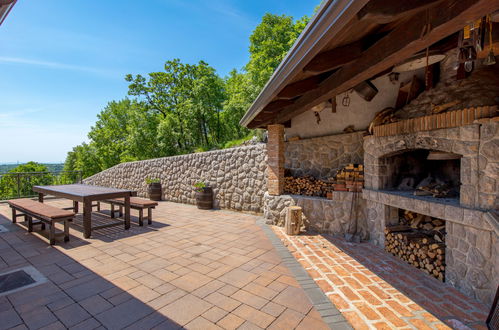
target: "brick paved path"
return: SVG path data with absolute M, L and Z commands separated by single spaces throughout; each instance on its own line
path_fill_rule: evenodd
M 0 204 L 0 223 L 14 231 L 0 234 L 0 273 L 31 264 L 48 278 L 48 282 L 7 296 L 0 296 L 0 328 L 91 329 L 97 328 L 168 329 L 183 327 L 191 329 L 245 329 L 276 328 L 321 329 L 326 328 L 321 318 L 281 260 L 260 227 L 255 224 L 256 216 L 224 211 L 201 211 L 192 206 L 162 202 L 154 214 L 154 224 L 149 227 L 132 226 L 131 230 L 125 232 L 120 226 L 96 231 L 92 239 L 83 239 L 81 230 L 74 229 L 82 223 L 79 217 L 71 227 L 71 242 L 50 248 L 45 240 L 10 222 L 10 211 L 6 204 Z M 69 201 L 51 200 L 47 203 L 62 207 L 71 205 Z
M 328 238 L 318 235 L 287 236 L 281 227 L 273 227 L 274 231 L 327 295 L 349 322 L 357 329 L 390 329 L 394 328 L 439 329 L 449 329 L 445 322 L 452 328 L 465 329 L 471 328 L 484 329 L 487 310 L 485 306 L 465 296 L 452 287 L 433 278 L 388 254 L 371 244 L 367 243 L 356 244 L 348 243 L 341 239 Z

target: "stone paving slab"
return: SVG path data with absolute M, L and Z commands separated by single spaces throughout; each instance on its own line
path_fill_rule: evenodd
M 328 329 L 327 325 L 264 232 L 256 223 L 258 216 L 226 211 L 202 211 L 190 205 L 162 202 L 153 213 L 154 220 L 152 226 L 138 227 L 136 216 L 132 217 L 132 228 L 127 232 L 121 227 L 113 227 L 95 231 L 90 239 L 83 239 L 80 215 L 71 224 L 69 243 L 58 242 L 55 247 L 50 247 L 41 232 L 28 233 L 22 225 L 10 223 L 10 210 L 6 204 L 0 204 L 0 223 L 10 231 L 0 234 L 0 272 L 32 265 L 49 280 L 44 283 L 0 298 L 0 329 L 16 328 L 77 329 L 174 329 L 178 328 L 203 329 L 269 328 L 274 329 Z M 72 202 L 63 200 L 46 200 L 49 204 L 67 208 Z M 109 221 L 108 214 L 93 213 L 93 218 L 102 223 Z
M 287 236 L 282 227 L 272 226 L 275 233 L 336 307 L 355 329 L 486 329 L 485 322 L 488 311 L 487 307 L 471 298 L 467 297 L 454 288 L 416 269 L 369 243 L 349 243 L 342 239 L 316 234 L 303 234 L 296 236 Z

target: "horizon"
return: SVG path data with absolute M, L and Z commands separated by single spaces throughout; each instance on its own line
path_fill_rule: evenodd
M 188 3 L 177 0 L 155 0 L 142 7 L 132 0 L 107 2 L 94 1 L 78 2 L 62 2 L 53 0 L 40 2 L 19 1 L 0 28 L 0 68 L 2 72 L 0 87 L 4 94 L 0 100 L 0 141 L 10 141 L 4 145 L 0 163 L 24 163 L 30 161 L 45 163 L 58 163 L 53 159 L 65 159 L 68 151 L 83 142 L 88 142 L 87 134 L 97 119 L 97 115 L 109 102 L 127 97 L 128 85 L 124 78 L 126 74 L 144 74 L 162 70 L 165 61 L 178 57 L 185 63 L 196 63 L 203 60 L 216 69 L 219 75 L 225 76 L 233 69 L 241 69 L 248 61 L 249 36 L 266 12 L 298 18 L 312 14 L 317 1 L 302 2 L 225 0 L 214 3 L 204 0 L 197 0 Z

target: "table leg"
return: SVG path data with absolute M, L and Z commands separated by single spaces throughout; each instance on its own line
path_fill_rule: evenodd
M 125 228 L 127 231 L 130 227 L 130 196 L 126 195 L 128 196 L 125 196 L 125 213 L 124 211 L 125 219 Z
M 38 193 L 38 201 L 41 203 L 45 202 L 44 201 L 44 194 L 42 193 Z
M 84 233 L 84 237 L 86 238 L 90 238 L 91 234 L 91 220 L 92 206 L 92 202 L 90 201 L 88 202 L 84 202 L 83 207 L 83 219 Z
M 79 211 L 79 205 L 78 201 L 73 201 L 73 209 L 75 213 L 78 213 Z

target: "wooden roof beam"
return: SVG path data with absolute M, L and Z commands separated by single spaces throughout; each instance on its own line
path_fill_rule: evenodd
M 291 84 L 287 86 L 277 95 L 276 99 L 283 99 L 287 100 L 297 98 L 295 97 L 300 96 L 309 91 L 318 87 L 320 82 L 323 80 L 320 76 L 312 76 L 314 77 L 307 78 Z
M 362 46 L 361 42 L 356 42 L 351 44 L 339 47 L 328 51 L 322 52 L 317 55 L 304 67 L 303 71 L 318 74 L 336 69 L 355 60 L 361 56 L 362 52 Z
M 429 8 L 441 0 L 371 0 L 361 9 L 357 15 L 358 19 L 368 19 L 380 24 L 386 24 L 408 16 L 410 16 L 420 11 Z
M 469 22 L 486 15 L 499 9 L 499 0 L 444 0 L 429 11 L 429 21 L 433 29 L 422 39 L 421 32 L 428 22 L 426 15 L 415 15 L 401 24 L 390 33 L 364 52 L 358 60 L 346 65 L 321 83 L 318 88 L 307 93 L 299 98 L 291 105 L 287 106 L 280 112 L 275 121 L 281 123 L 286 121 L 302 113 L 308 109 L 347 90 L 385 70 L 442 39 L 458 31 Z

